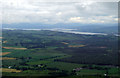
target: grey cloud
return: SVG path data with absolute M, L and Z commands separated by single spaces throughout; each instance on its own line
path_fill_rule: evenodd
M 84 23 L 103 23 L 103 22 L 100 21 L 104 21 L 104 23 L 112 23 L 117 23 L 116 19 L 117 17 L 117 2 L 111 2 L 113 3 L 105 2 L 95 2 L 91 3 L 91 2 L 86 3 L 78 2 L 40 2 L 40 0 L 35 0 L 37 1 L 31 0 L 22 0 L 14 2 L 14 0 L 11 0 L 11 2 L 8 2 L 5 0 L 5 2 L 3 2 L 3 23 L 21 23 L 25 22 L 30 23 L 45 23 L 49 24 L 62 23 L 69 23 L 73 22 Z M 77 18 L 81 17 L 80 18 L 82 19 L 75 19 Z M 70 20 L 71 18 L 75 18 L 71 20 Z M 80 21 L 81 20 L 83 21 Z

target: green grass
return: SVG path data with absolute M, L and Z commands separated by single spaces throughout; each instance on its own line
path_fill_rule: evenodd
M 92 76 L 88 75 L 84 75 L 82 76 L 72 76 L 60 77 L 56 77 L 59 78 L 120 78 L 120 77 L 111 77 L 99 76 L 94 76 L 90 75 Z
M 45 61 L 39 61 L 33 62 L 29 62 L 26 64 L 35 65 L 44 64 L 51 63 L 53 61 L 49 61 L 43 60 Z
M 18 73 L 2 73 L 3 76 L 49 76 L 49 74 L 47 74 L 51 71 L 46 70 L 42 71 L 36 70 L 28 70 Z
M 118 75 L 120 71 L 119 68 L 114 67 L 112 68 L 108 71 L 110 73 L 108 74 L 112 76 L 113 75 Z
M 78 72 L 76 73 L 79 75 L 98 75 L 96 74 L 105 75 L 103 74 L 107 71 L 104 70 L 101 70 L 91 69 L 83 69 Z
M 60 62 L 53 62 L 46 65 L 49 67 L 54 68 L 55 67 L 61 69 L 59 70 L 64 70 L 71 71 L 75 68 L 82 67 L 84 65 L 82 64 L 78 64 L 72 63 Z

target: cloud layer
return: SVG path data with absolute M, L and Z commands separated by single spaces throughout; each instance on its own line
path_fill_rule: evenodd
M 48 24 L 65 23 L 80 23 L 84 24 L 93 23 L 117 23 L 118 7 L 118 3 L 116 2 L 41 2 L 38 0 L 5 0 L 6 1 L 2 1 L 2 14 L 3 20 L 2 18 L 3 23 L 7 24 L 16 23 L 43 23 Z

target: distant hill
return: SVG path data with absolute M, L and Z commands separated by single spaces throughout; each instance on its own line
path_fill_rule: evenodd
M 25 29 L 47 29 L 58 28 L 73 29 L 78 29 L 75 31 L 88 32 L 94 32 L 98 33 L 96 32 L 103 33 L 117 33 L 118 32 L 118 28 L 117 24 L 109 24 L 111 25 L 105 24 L 76 24 L 78 23 L 64 24 L 60 23 L 52 25 L 50 24 L 46 24 L 32 23 L 33 24 L 27 23 L 22 23 L 18 24 L 4 24 L 2 25 L 4 29 L 5 28 L 10 28 Z
M 109 26 L 107 27 L 94 27 L 90 28 L 92 27 L 88 27 L 77 29 L 80 31 L 87 32 L 91 32 L 104 33 L 117 33 L 118 31 L 118 26 Z

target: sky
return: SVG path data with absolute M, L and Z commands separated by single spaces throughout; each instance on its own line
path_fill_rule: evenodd
M 7 24 L 22 23 L 36 23 L 49 24 L 66 23 L 72 23 L 89 24 L 113 24 L 118 22 L 118 3 L 116 2 L 104 2 L 88 1 L 84 2 L 70 1 L 65 0 L 58 2 L 60 1 L 50 1 L 44 0 L 46 1 L 38 0 L 5 0 L 1 2 L 0 3 L 1 4 L 2 4 L 0 11 L 1 11 L 0 16 L 0 22 L 1 20 L 3 24 Z

